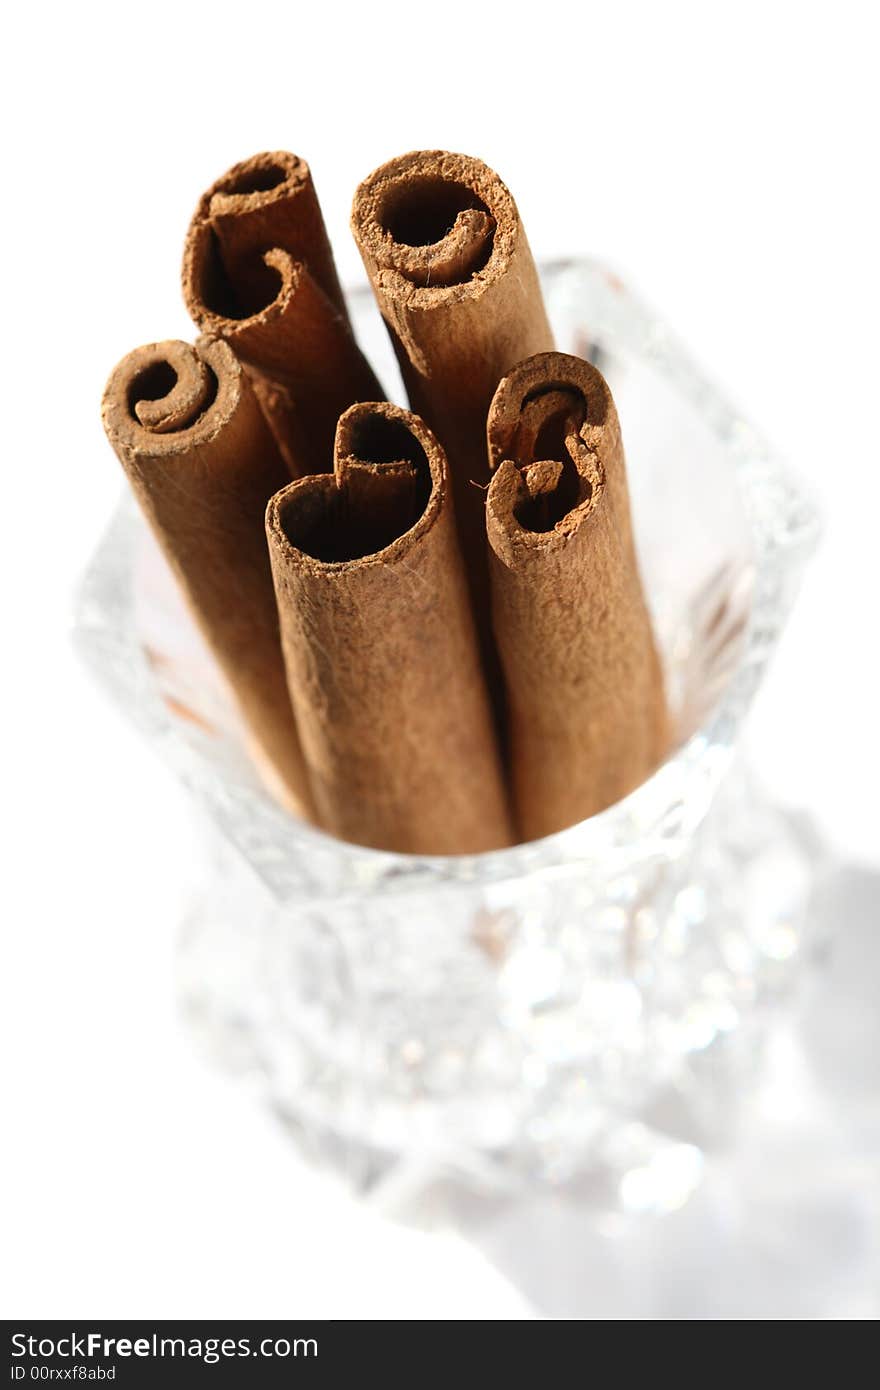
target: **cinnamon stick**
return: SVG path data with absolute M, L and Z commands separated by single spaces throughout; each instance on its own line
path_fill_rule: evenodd
M 523 357 L 554 347 L 531 252 L 513 198 L 498 176 L 478 159 L 439 151 L 422 151 L 403 155 L 376 169 L 357 189 L 352 212 L 352 229 L 398 357 L 411 406 L 436 432 L 448 456 L 462 550 L 472 585 L 473 601 L 485 642 L 488 638 L 488 600 L 484 505 L 489 475 L 485 451 L 485 416 L 499 379 Z
M 226 339 L 252 374 L 258 395 L 290 473 L 295 476 L 324 470 L 331 456 L 337 418 L 353 401 L 378 398 L 384 393 L 355 341 L 309 168 L 303 160 L 287 152 L 262 153 L 234 166 L 202 195 L 188 230 L 183 261 L 183 292 L 190 315 L 206 335 Z
M 290 690 L 320 821 L 331 832 L 358 843 L 393 851 L 426 854 L 476 853 L 509 844 L 511 828 L 457 541 L 445 458 L 436 438 L 418 417 L 390 404 L 359 404 L 341 417 L 335 442 L 335 474 L 296 480 L 271 500 L 266 521 Z
M 142 347 L 125 357 L 111 374 L 101 407 L 105 431 L 200 626 L 234 692 L 264 771 L 266 763 L 282 784 L 287 804 L 301 816 L 309 812 L 311 799 L 286 684 L 263 520 L 268 498 L 290 479 L 242 367 L 226 343 L 202 341 L 194 347 L 176 340 Z
M 522 362 L 498 385 L 487 420 L 489 458 L 494 474 L 486 499 L 494 628 L 503 667 L 508 701 L 512 787 L 519 833 L 527 840 L 547 835 L 600 811 L 635 788 L 660 763 L 669 737 L 661 668 L 639 574 L 633 540 L 621 433 L 613 398 L 599 371 L 579 358 L 548 352 Z

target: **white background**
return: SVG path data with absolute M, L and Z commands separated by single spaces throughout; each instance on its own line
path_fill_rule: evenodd
M 8 1073 L 3 1314 L 41 1316 L 529 1316 L 526 1297 L 467 1240 L 393 1226 L 302 1165 L 274 1121 L 196 1058 L 173 1012 L 172 940 L 196 866 L 185 796 L 77 667 L 67 644 L 71 592 L 121 489 L 120 469 L 101 433 L 98 406 L 106 373 L 138 343 L 190 334 L 178 286 L 181 240 L 197 194 L 230 164 L 260 149 L 290 148 L 310 160 L 345 283 L 360 276 L 346 221 L 353 187 L 373 166 L 403 149 L 439 146 L 481 155 L 513 189 L 537 255 L 584 252 L 608 259 L 668 318 L 710 371 L 816 488 L 826 516 L 826 540 L 751 726 L 755 761 L 778 798 L 809 809 L 844 859 L 878 863 L 877 606 L 880 475 L 878 407 L 877 46 L 869 4 L 679 4 L 475 5 L 275 6 L 250 4 L 16 6 L 5 41 L 2 342 L 5 359 L 2 486 L 4 918 L 4 1064 Z

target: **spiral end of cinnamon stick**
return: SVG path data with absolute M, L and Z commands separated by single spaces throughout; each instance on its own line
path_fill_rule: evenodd
M 488 415 L 487 438 L 490 466 L 494 474 L 486 500 L 490 543 L 500 553 L 512 546 L 535 546 L 570 535 L 601 502 L 606 484 L 606 460 L 620 449 L 620 432 L 613 400 L 602 375 L 589 363 L 562 353 L 543 353 L 520 362 L 498 386 Z
M 294 154 L 284 151 L 260 152 L 233 166 L 208 189 L 200 201 L 200 209 L 219 219 L 226 215 L 244 218 L 255 218 L 256 214 L 279 203 L 291 200 L 312 180 L 307 162 Z
M 386 402 L 355 404 L 341 416 L 337 429 L 334 474 L 303 478 L 289 485 L 273 498 L 266 513 L 269 542 L 308 568 L 373 562 L 396 563 L 434 522 L 447 493 L 445 457 L 435 437 L 416 415 Z
M 507 188 L 493 171 L 476 158 L 440 151 L 419 151 L 403 155 L 379 167 L 357 188 L 352 211 L 352 230 L 371 275 L 384 275 L 397 282 L 400 293 L 433 301 L 461 293 L 476 293 L 504 273 L 521 230 L 516 206 Z
M 242 368 L 230 348 L 222 342 L 205 342 L 193 345 L 177 340 L 141 346 L 122 359 L 110 376 L 103 397 L 102 414 L 105 430 L 117 453 L 159 456 L 187 451 L 214 438 L 234 412 L 240 398 Z
M 345 314 L 341 291 L 309 167 L 302 158 L 285 151 L 258 154 L 232 167 L 201 196 L 187 234 L 183 266 L 183 290 L 187 308 L 196 323 L 206 331 L 227 337 L 248 321 L 277 316 L 296 289 L 304 268 L 339 313 Z

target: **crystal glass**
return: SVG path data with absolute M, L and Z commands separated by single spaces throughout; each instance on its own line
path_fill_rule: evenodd
M 758 800 L 733 759 L 746 715 L 782 629 L 817 530 L 812 506 L 750 426 L 707 382 L 662 323 L 603 267 L 578 260 L 545 268 L 546 294 L 559 348 L 592 358 L 608 378 L 622 421 L 640 562 L 657 629 L 678 735 L 676 750 L 650 780 L 606 812 L 542 841 L 476 857 L 411 857 L 353 847 L 292 820 L 264 791 L 247 758 L 233 706 L 133 502 L 123 501 L 83 583 L 77 613 L 78 644 L 100 680 L 186 783 L 210 830 L 206 892 L 182 932 L 180 961 L 183 1001 L 217 1053 L 252 1068 L 302 1141 L 365 1186 L 440 1165 L 492 1185 L 591 1173 L 631 1209 L 681 1202 L 700 1175 L 701 1147 L 738 1089 L 748 1086 L 767 1020 L 791 980 L 810 881 L 808 859 L 781 818 Z M 357 333 L 387 385 L 400 380 L 378 315 L 364 292 L 353 298 Z

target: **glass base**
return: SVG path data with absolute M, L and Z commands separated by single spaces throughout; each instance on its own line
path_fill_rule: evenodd
M 684 861 L 657 866 L 649 902 L 633 901 L 637 880 L 620 877 L 588 932 L 569 882 L 555 902 L 549 885 L 513 885 L 512 900 L 484 924 L 489 981 L 499 995 L 491 1010 L 481 986 L 464 990 L 461 976 L 445 995 L 422 953 L 412 961 L 429 986 L 389 981 L 385 1011 L 358 1008 L 357 986 L 335 944 L 338 921 L 313 910 L 292 921 L 261 889 L 250 870 L 214 835 L 207 887 L 180 932 L 178 957 L 180 1003 L 202 1050 L 228 1070 L 254 1078 L 307 1154 L 385 1204 L 444 1177 L 481 1190 L 512 1191 L 533 1180 L 568 1183 L 577 1175 L 595 1205 L 632 1212 L 670 1211 L 687 1199 L 702 1175 L 704 1151 L 724 1146 L 736 1129 L 739 1101 L 751 1094 L 759 1075 L 765 1040 L 794 995 L 809 942 L 804 936 L 816 857 L 794 823 L 762 803 L 741 771 L 731 774 Z M 304 982 L 318 975 L 321 995 L 311 995 Z

